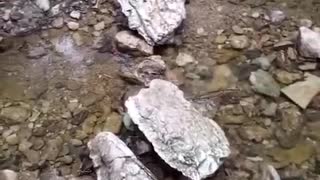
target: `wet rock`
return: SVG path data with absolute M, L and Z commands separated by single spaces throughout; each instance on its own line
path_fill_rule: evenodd
M 206 91 L 211 92 L 222 90 L 224 90 L 228 88 L 232 85 L 237 81 L 237 79 L 233 73 L 228 65 L 218 65 L 213 68 L 213 77 L 212 81 L 209 82 L 206 87 Z
M 302 25 L 302 27 L 311 28 L 313 24 L 313 22 L 309 19 L 301 19 L 300 18 L 299 23 L 300 28 Z
M 274 49 L 278 50 L 286 48 L 290 46 L 293 46 L 294 44 L 292 41 L 288 40 L 280 40 L 280 41 L 276 43 L 273 45 Z
M 58 28 L 58 29 L 63 27 L 64 23 L 64 21 L 63 17 L 59 17 L 55 19 L 54 19 L 52 23 L 52 25 L 54 28 Z
M 70 13 L 70 17 L 71 17 L 75 19 L 80 19 L 81 15 L 82 14 L 78 11 L 73 11 Z
M 218 64 L 224 64 L 236 59 L 236 57 L 237 59 L 240 55 L 239 51 L 234 50 L 230 50 L 222 49 L 223 50 L 218 50 L 215 55 L 215 59 L 216 59 Z
M 103 30 L 105 27 L 105 22 L 103 21 L 100 22 L 94 25 L 94 30 L 99 31 Z
M 70 22 L 67 23 L 67 27 L 71 30 L 75 30 L 79 29 L 80 26 L 79 23 L 70 21 Z
M 176 64 L 179 66 L 186 66 L 188 64 L 195 62 L 194 57 L 189 54 L 180 52 L 177 57 L 176 60 Z
M 70 142 L 70 144 L 77 147 L 82 145 L 83 144 L 81 140 L 77 139 L 71 139 Z
M 10 135 L 5 138 L 6 142 L 10 145 L 15 145 L 19 144 L 19 139 L 17 135 L 16 134 L 12 134 Z
M 240 35 L 244 34 L 244 30 L 239 26 L 236 25 L 232 26 L 232 29 L 234 33 Z
M 47 160 L 53 161 L 57 158 L 62 147 L 63 141 L 61 137 L 57 137 L 57 138 L 49 140 L 48 141 L 45 149 L 43 153 Z
M 64 177 L 60 176 L 59 175 L 58 171 L 54 169 L 49 169 L 43 172 L 39 175 L 39 180 L 67 180 Z
M 23 18 L 23 14 L 21 12 L 15 11 L 13 12 L 11 12 L 10 17 L 11 20 L 16 21 L 21 20 Z
M 316 32 L 313 31 L 305 27 L 300 27 L 299 32 L 299 42 L 298 47 L 300 55 L 301 55 L 308 58 L 320 58 L 320 33 Z
M 38 172 L 36 171 L 31 171 L 33 172 L 29 171 L 22 171 L 24 172 L 19 172 L 18 177 L 19 180 L 38 180 Z
M 280 127 L 278 127 L 275 134 L 277 139 L 278 139 L 280 145 L 285 148 L 290 148 L 294 147 L 296 143 L 300 140 L 300 137 L 302 130 L 304 122 L 304 119 L 298 108 L 293 105 L 290 105 L 287 107 L 279 109 L 279 114 L 281 121 Z
M 166 73 L 166 79 L 171 82 L 178 86 L 183 85 L 185 80 L 184 74 L 184 70 L 181 68 L 176 68 L 172 70 L 167 70 Z
M 144 2 L 141 0 L 139 2 L 135 2 L 131 0 L 121 0 L 117 1 L 121 4 L 122 11 L 124 15 L 128 17 L 129 27 L 133 30 L 137 30 L 140 35 L 144 37 L 144 38 L 150 45 L 167 43 L 168 41 L 172 41 L 175 29 L 179 26 L 186 17 L 185 2 L 184 0 L 178 0 L 170 1 L 166 0 L 162 1 L 154 0 Z
M 275 76 L 276 80 L 282 83 L 287 85 L 299 80 L 301 80 L 303 77 L 303 75 L 299 73 L 292 73 L 282 70 L 278 70 L 275 72 Z
M 269 153 L 273 158 L 275 160 L 284 164 L 294 163 L 295 164 L 300 164 L 307 160 L 311 158 L 311 157 L 314 153 L 314 148 L 312 144 L 305 142 L 306 143 L 301 143 L 297 144 L 294 148 L 290 149 L 286 149 L 276 148 L 270 150 Z
M 67 155 L 63 157 L 58 160 L 63 163 L 68 165 L 72 163 L 73 161 L 73 160 L 72 156 Z
M 27 158 L 28 162 L 32 163 L 33 164 L 38 164 L 40 161 L 40 153 L 41 152 L 30 149 L 27 149 L 27 150 L 22 151 L 23 155 Z
M 39 138 L 35 138 L 31 139 L 33 147 L 32 145 L 32 148 L 35 150 L 39 150 L 43 148 L 45 144 L 44 140 L 43 140 Z
M 195 74 L 196 74 L 202 79 L 208 79 L 212 78 L 213 73 L 211 69 L 207 66 L 203 65 L 197 65 L 195 69 Z
M 304 71 L 315 70 L 317 67 L 317 63 L 307 62 L 303 64 L 298 66 L 299 69 Z
M 30 116 L 31 115 L 29 111 L 26 109 L 22 107 L 18 106 L 11 106 L 9 107 L 8 107 L 1 109 L 0 116 L 0 120 L 4 120 L 6 123 L 10 124 L 14 124 L 21 123 L 27 120 Z
M 242 124 L 248 120 L 248 117 L 244 115 L 234 115 L 222 114 L 224 115 L 219 115 L 217 118 L 219 122 L 229 125 L 233 125 Z
M 274 97 L 279 97 L 280 95 L 280 87 L 270 74 L 268 72 L 261 70 L 259 70 L 255 72 L 252 72 L 249 79 L 252 85 L 253 85 L 253 89 L 259 93 L 269 96 Z
M 247 36 L 242 35 L 240 36 L 233 36 L 229 39 L 230 41 L 231 46 L 235 49 L 240 49 L 238 50 L 244 49 L 250 46 L 250 42 Z
M 307 109 L 305 112 L 305 114 L 306 118 L 310 121 L 320 121 L 320 111 L 318 110 L 311 109 Z
M 94 129 L 94 127 L 97 121 L 97 117 L 94 115 L 89 115 L 84 121 L 82 124 L 82 128 L 85 133 L 89 134 L 93 133 Z
M 104 98 L 102 97 L 104 96 L 93 93 L 89 93 L 87 94 L 82 97 L 81 97 L 80 101 L 81 103 L 84 107 L 88 107 L 91 106 L 100 101 Z
M 23 152 L 28 150 L 32 147 L 32 143 L 31 143 L 26 140 L 24 140 L 20 142 L 18 149 L 20 152 Z
M 115 38 L 118 44 L 117 44 L 119 49 L 127 53 L 129 50 L 129 52 L 134 54 L 135 55 L 140 55 L 138 54 L 145 55 L 152 55 L 153 53 L 153 47 L 148 44 L 143 40 L 135 36 L 129 31 L 121 31 L 117 33 Z
M 263 70 L 268 70 L 270 67 L 272 63 L 276 58 L 276 54 L 272 54 L 267 56 L 262 56 L 253 60 L 252 63 L 253 64 L 259 65 Z
M 215 40 L 215 43 L 220 44 L 224 44 L 228 38 L 226 37 L 228 36 L 222 35 L 218 35 Z
M 89 113 L 87 110 L 83 110 L 79 112 L 74 115 L 72 121 L 71 119 L 71 124 L 75 125 L 79 125 L 83 123 L 84 120 L 88 117 Z
M 270 19 L 269 19 L 272 23 L 277 24 L 281 23 L 282 22 L 286 19 L 286 16 L 284 12 L 280 10 L 273 10 L 269 11 L 269 15 L 268 13 Z
M 298 82 L 295 83 L 283 88 L 281 91 L 283 93 L 294 102 L 302 108 L 305 109 L 311 101 L 315 95 L 316 96 L 319 93 L 320 89 L 320 78 L 311 74 L 307 73 L 305 75 L 306 79 L 304 81 Z
M 257 142 L 261 142 L 265 139 L 270 137 L 270 134 L 267 129 L 265 129 L 259 126 L 246 126 L 239 129 L 239 133 L 240 137 L 246 140 Z
M 105 131 L 111 132 L 115 134 L 118 134 L 120 132 L 122 125 L 122 118 L 119 114 L 115 113 L 112 113 L 105 121 L 103 129 Z
M 263 52 L 259 49 L 255 48 L 251 49 L 249 49 L 244 52 L 244 54 L 247 58 L 248 59 L 250 60 L 255 59 L 261 57 L 262 53 Z
M 276 115 L 276 111 L 278 106 L 277 104 L 272 102 L 273 103 L 267 104 L 265 105 L 267 106 L 262 107 L 262 114 L 266 116 L 274 116 Z
M 36 0 L 35 2 L 38 7 L 44 11 L 48 11 L 50 8 L 50 1 L 48 0 Z
M 90 153 L 90 158 L 92 159 L 93 163 L 96 168 L 97 179 L 110 179 L 115 180 L 128 179 L 138 179 L 153 180 L 156 178 L 152 174 L 137 158 L 130 149 L 126 146 L 124 142 L 123 142 L 113 134 L 109 132 L 104 132 L 98 134 L 95 138 L 89 141 L 88 146 Z M 108 162 L 110 163 L 103 163 Z
M 227 157 L 230 153 L 229 144 L 221 128 L 213 121 L 207 118 L 203 117 L 201 113 L 196 110 L 191 103 L 184 99 L 183 94 L 174 84 L 162 80 L 156 79 L 150 82 L 150 88 L 141 90 L 138 95 L 129 97 L 125 104 L 129 114 L 133 121 L 145 135 L 152 144 L 159 156 L 172 167 L 180 171 L 185 175 L 193 179 L 201 179 L 211 175 L 218 169 L 222 162 L 222 158 Z M 197 146 L 196 151 L 189 151 Z M 201 162 L 199 167 L 196 162 Z M 185 131 L 187 126 L 188 132 Z
M 319 123 L 320 121 L 317 121 L 313 122 L 307 123 L 307 133 L 306 133 L 308 137 L 317 141 L 320 141 L 320 133 L 319 129 L 320 127 L 320 123 Z
M 18 180 L 18 175 L 17 173 L 13 171 L 8 169 L 3 169 L 5 170 L 1 170 L 0 173 L 0 179 L 3 180 Z
M 29 52 L 28 55 L 29 58 L 33 58 L 37 59 L 47 54 L 47 52 L 44 47 L 36 47 L 32 48 Z

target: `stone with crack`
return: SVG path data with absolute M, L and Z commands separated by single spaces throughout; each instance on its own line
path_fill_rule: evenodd
M 149 1 L 141 0 L 118 0 L 121 6 L 123 14 L 128 18 L 129 27 L 133 30 L 137 30 L 140 35 L 144 37 L 147 42 L 151 45 L 158 44 L 164 44 L 173 39 L 173 36 L 175 31 L 186 17 L 185 0 L 147 0 Z
M 229 156 L 230 152 L 229 143 L 222 129 L 212 120 L 203 116 L 199 111 L 195 109 L 191 103 L 185 99 L 182 91 L 175 85 L 167 81 L 156 79 L 151 81 L 150 85 L 148 89 L 143 89 L 135 96 L 129 97 L 125 104 L 129 114 L 133 121 L 145 135 L 152 144 L 157 153 L 167 164 L 183 173 L 186 176 L 194 180 L 199 180 L 211 176 L 219 167 L 223 163 L 223 159 Z
M 154 176 L 137 158 L 129 148 L 116 136 L 112 133 L 108 132 L 103 132 L 98 134 L 95 138 L 89 141 L 88 146 L 90 153 L 90 158 L 92 159 L 95 169 L 96 167 L 97 180 L 104 180 L 108 179 L 117 180 L 130 180 L 134 179 L 153 180 L 157 180 Z

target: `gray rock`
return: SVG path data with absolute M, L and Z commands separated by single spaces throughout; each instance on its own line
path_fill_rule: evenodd
M 250 46 L 250 42 L 247 36 L 242 35 L 240 36 L 233 36 L 229 39 L 230 41 L 231 46 L 235 49 L 244 49 Z
M 281 23 L 282 22 L 286 19 L 286 16 L 284 12 L 280 10 L 273 10 L 269 11 L 269 15 L 268 13 L 270 19 L 269 19 L 272 23 L 277 24 Z
M 309 19 L 300 19 L 299 22 L 299 26 L 302 26 L 307 28 L 311 28 L 313 24 L 313 22 Z
M 80 26 L 79 23 L 71 21 L 67 23 L 67 27 L 71 30 L 75 30 L 79 29 Z
M 64 24 L 64 20 L 63 17 L 59 17 L 55 19 L 54 19 L 52 23 L 52 26 L 55 28 L 62 28 Z
M 6 142 L 10 145 L 17 145 L 19 143 L 19 139 L 17 135 L 16 134 L 12 134 L 10 135 L 5 138 Z
M 296 106 L 289 104 L 284 107 L 279 109 L 279 114 L 281 119 L 281 123 L 277 130 L 276 131 L 275 135 L 278 140 L 280 145 L 285 148 L 292 148 L 299 142 L 300 138 L 299 138 L 301 134 L 304 122 L 304 119 L 298 108 Z
M 189 54 L 180 52 L 177 57 L 176 60 L 176 64 L 179 66 L 186 66 L 188 64 L 195 62 L 194 57 Z
M 279 97 L 280 93 L 280 87 L 270 74 L 268 72 L 261 70 L 259 70 L 255 72 L 252 72 L 249 79 L 252 85 L 253 85 L 253 89 L 257 92 L 268 96 L 275 97 Z
M 253 64 L 255 64 L 259 66 L 264 70 L 268 70 L 270 68 L 271 64 L 276 58 L 276 54 L 271 54 L 267 56 L 262 56 L 253 60 L 252 63 Z
M 276 80 L 282 83 L 287 85 L 299 80 L 303 79 L 303 74 L 299 73 L 292 73 L 282 70 L 276 70 L 275 72 L 275 76 Z
M 308 58 L 320 58 L 320 33 L 313 31 L 308 28 L 304 27 L 300 27 L 299 32 L 299 42 L 298 47 L 300 55 L 301 55 Z
M 58 171 L 54 169 L 50 169 L 44 172 L 39 175 L 39 180 L 67 180 L 64 177 L 60 176 L 59 175 Z
M 239 133 L 240 137 L 246 140 L 257 142 L 261 142 L 265 139 L 269 137 L 270 137 L 270 133 L 266 129 L 259 126 L 244 126 L 246 127 L 239 128 Z
M 305 109 L 311 101 L 315 95 L 316 96 L 320 91 L 320 78 L 314 75 L 307 73 L 305 75 L 306 79 L 304 81 L 298 82 L 295 83 L 283 88 L 281 91 L 294 102 L 302 108 Z
M 51 161 L 55 160 L 58 156 L 61 150 L 63 143 L 63 141 L 61 137 L 57 137 L 56 139 L 52 139 L 47 142 L 46 148 L 44 152 L 44 155 L 47 160 L 51 160 Z
M 89 141 L 88 146 L 90 152 L 90 156 L 96 169 L 97 179 L 104 180 L 104 179 L 121 180 L 143 179 L 146 180 L 157 180 L 146 167 L 142 164 L 128 147 L 118 138 L 113 134 L 109 132 L 103 132 L 98 134 L 95 138 Z
M 31 115 L 29 111 L 26 109 L 20 106 L 10 106 L 12 107 L 7 107 L 2 109 L 0 113 L 0 120 L 4 120 L 6 123 L 10 124 L 14 124 L 21 123 L 27 120 L 30 116 Z
M 311 70 L 315 70 L 317 67 L 317 63 L 307 62 L 303 64 L 298 66 L 299 69 L 305 71 Z
M 45 48 L 40 46 L 41 47 L 35 47 L 30 50 L 28 54 L 29 59 L 30 58 L 34 58 L 36 59 L 41 57 L 47 54 L 47 52 Z
M 48 0 L 36 0 L 35 2 L 38 7 L 44 11 L 48 11 L 50 8 L 50 1 Z
M 244 30 L 239 26 L 235 25 L 231 27 L 233 28 L 232 29 L 235 34 L 239 34 L 240 35 L 244 34 Z
M 153 47 L 148 44 L 143 40 L 139 38 L 134 35 L 129 31 L 121 31 L 117 33 L 115 37 L 119 49 L 122 50 L 127 53 L 128 52 L 132 53 L 135 55 L 152 55 L 153 53 Z
M 30 163 L 34 164 L 38 164 L 40 160 L 40 153 L 41 152 L 30 149 L 28 149 L 22 152 L 23 154 L 27 159 Z
M 105 27 L 105 22 L 103 21 L 100 22 L 94 25 L 94 30 L 96 31 L 100 31 L 104 29 Z
M 185 0 L 152 0 L 148 1 L 140 0 L 117 0 L 121 4 L 122 12 L 128 17 L 129 27 L 134 30 L 137 30 L 139 34 L 143 36 L 147 42 L 151 45 L 158 44 L 162 44 L 167 43 L 170 39 L 171 41 L 174 34 L 174 30 L 179 26 L 186 17 Z
M 180 171 L 186 176 L 194 180 L 200 180 L 213 174 L 223 162 L 223 158 L 228 157 L 230 153 L 229 143 L 222 129 L 212 120 L 203 116 L 200 112 L 195 109 L 191 103 L 184 99 L 182 91 L 175 85 L 167 81 L 156 79 L 150 82 L 150 88 L 141 90 L 136 96 L 129 97 L 125 104 L 129 114 L 133 121 L 145 135 L 147 139 L 151 142 L 155 150 L 162 159 L 172 167 Z
M 75 19 L 80 19 L 81 15 L 80 11 L 74 11 L 76 10 L 72 11 L 70 14 L 70 18 L 71 17 Z
M 3 180 L 18 180 L 18 175 L 17 173 L 13 171 L 8 169 L 3 169 L 5 170 L 1 170 L 0 173 L 0 179 Z

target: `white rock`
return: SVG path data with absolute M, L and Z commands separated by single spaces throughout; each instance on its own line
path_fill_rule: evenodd
M 284 12 L 280 10 L 271 10 L 269 13 L 269 18 L 271 19 L 269 19 L 272 23 L 276 24 L 280 23 L 286 19 L 286 16 Z
M 4 15 L 2 16 L 3 20 L 8 21 L 10 19 L 10 15 L 11 11 L 10 9 L 6 9 L 4 12 Z
M 97 31 L 100 31 L 104 29 L 105 28 L 105 24 L 104 21 L 102 21 L 94 25 L 94 29 Z
M 134 54 L 137 54 L 137 52 L 141 52 L 138 54 L 148 55 L 152 55 L 153 53 L 153 47 L 145 42 L 144 40 L 139 38 L 134 35 L 129 31 L 121 31 L 116 34 L 115 38 L 118 44 L 118 47 L 126 51 L 133 51 Z
M 234 36 L 230 37 L 230 40 L 229 38 L 231 46 L 235 49 L 244 49 L 248 47 L 249 47 L 250 43 L 248 37 L 243 35 L 239 36 Z
M 11 170 L 5 169 L 6 170 L 1 170 L 0 173 L 0 180 L 18 180 L 18 174 L 15 172 Z
M 176 60 L 176 64 L 179 66 L 186 66 L 188 64 L 195 62 L 194 57 L 189 54 L 180 52 L 177 57 Z
M 67 23 L 68 28 L 71 30 L 75 30 L 79 29 L 80 26 L 79 23 L 70 21 L 70 22 Z
M 41 9 L 44 11 L 48 11 L 50 8 L 50 1 L 48 0 L 36 0 L 36 5 Z
M 70 13 L 70 17 L 71 17 L 75 19 L 80 19 L 81 15 L 82 14 L 78 11 L 73 11 Z
M 156 179 L 151 173 L 137 158 L 133 153 L 126 145 L 126 144 L 113 134 L 109 132 L 103 132 L 98 134 L 95 138 L 89 141 L 88 146 L 90 153 L 90 158 L 92 159 L 94 167 L 96 168 L 97 180 L 108 180 L 106 179 L 115 180 L 131 180 L 135 179 L 140 180 L 154 180 Z
M 207 177 L 213 174 L 223 162 L 223 158 L 229 157 L 230 152 L 229 143 L 222 129 L 212 120 L 203 116 L 200 112 L 195 109 L 192 104 L 185 99 L 182 91 L 176 86 L 170 82 L 162 80 L 156 79 L 150 82 L 149 89 L 143 89 L 135 96 L 129 97 L 125 104 L 129 114 L 133 121 L 139 128 L 153 145 L 154 149 L 163 160 L 171 166 L 193 180 L 199 180 Z
M 139 34 L 143 36 L 147 42 L 151 45 L 158 44 L 163 44 L 172 39 L 175 30 L 182 22 L 186 17 L 185 0 L 147 0 L 149 1 L 141 0 L 118 0 L 121 6 L 123 13 L 128 17 L 129 27 L 134 30 L 137 30 Z
M 300 55 L 301 55 L 308 58 L 320 58 L 320 33 L 315 32 L 305 27 L 300 27 L 299 32 L 299 45 L 298 43 L 299 49 L 298 47 L 299 51 Z
M 320 78 L 316 76 L 309 73 L 307 73 L 305 74 L 306 78 L 304 81 L 298 82 L 295 83 L 283 88 L 281 91 L 294 102 L 302 108 L 305 109 L 308 105 L 314 96 L 318 94 L 320 91 Z

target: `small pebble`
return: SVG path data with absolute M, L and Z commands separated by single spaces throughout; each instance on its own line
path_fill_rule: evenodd
M 76 30 L 80 27 L 79 23 L 75 22 L 71 22 L 73 21 L 69 22 L 68 21 L 67 25 L 70 30 Z
M 80 19 L 81 15 L 82 14 L 78 11 L 73 11 L 70 13 L 70 17 L 71 17 L 75 19 Z

